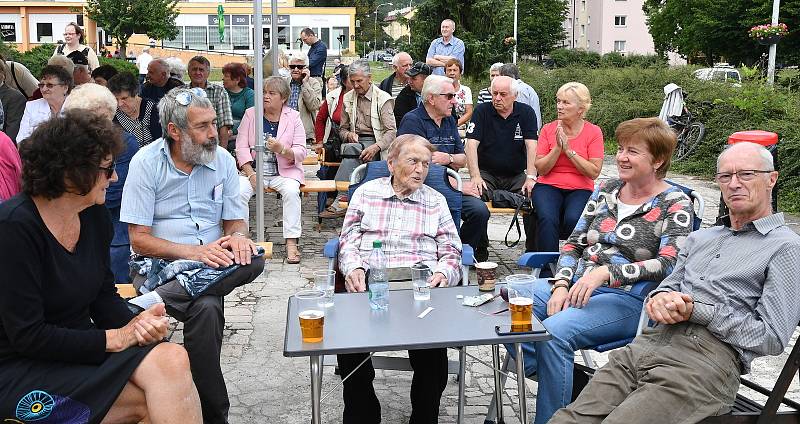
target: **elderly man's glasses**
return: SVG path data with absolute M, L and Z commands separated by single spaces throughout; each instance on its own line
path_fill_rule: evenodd
M 451 100 L 457 95 L 454 93 L 440 93 L 437 95 L 445 97 L 449 100 Z
M 39 83 L 38 86 L 40 90 L 46 88 L 49 90 L 50 90 L 57 86 L 62 86 L 66 84 L 61 83 L 55 83 L 57 84 L 49 83 Z
M 198 87 L 194 87 L 187 91 L 183 91 L 177 94 L 175 98 L 178 104 L 184 106 L 188 106 L 191 102 L 193 97 L 203 98 L 207 97 L 206 91 Z
M 715 177 L 718 183 L 727 184 L 731 182 L 733 175 L 735 175 L 741 181 L 751 181 L 755 179 L 758 174 L 763 173 L 770 173 L 774 171 L 762 170 L 741 170 L 734 173 L 726 173 L 724 172 L 715 174 Z
M 116 163 L 117 162 L 112 162 L 110 166 L 108 167 L 97 167 L 101 170 L 106 172 L 105 173 L 107 179 L 111 179 L 115 171 Z
M 292 64 L 288 66 L 290 67 L 288 68 L 293 69 L 303 69 L 307 66 L 306 65 L 298 64 Z

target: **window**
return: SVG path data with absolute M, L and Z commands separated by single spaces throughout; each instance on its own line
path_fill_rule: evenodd
M 328 48 L 335 49 L 349 49 L 350 43 L 350 38 L 349 27 L 332 27 L 332 43 Z
M 319 33 L 318 34 L 320 38 L 325 44 L 329 48 L 331 48 L 331 44 L 330 33 L 331 32 L 330 28 L 321 28 Z
M 52 23 L 37 23 L 37 42 L 53 42 L 53 36 Z
M 233 45 L 233 50 L 250 50 L 249 27 L 245 26 L 233 26 L 231 32 L 231 41 Z
M 285 26 L 279 26 L 277 35 L 279 47 L 285 49 L 283 50 L 288 50 L 292 48 L 291 41 L 289 38 L 290 34 L 290 28 Z
M 208 50 L 232 50 L 231 37 L 231 26 L 225 26 L 223 33 L 224 37 L 222 42 L 219 41 L 219 31 L 217 26 L 209 26 L 208 29 L 209 42 L 208 45 Z
M 614 25 L 617 27 L 625 27 L 626 25 L 626 16 L 624 15 L 619 15 L 614 17 Z
M 185 48 L 189 49 L 204 50 L 208 49 L 207 30 L 207 26 L 185 26 Z
M 580 27 L 580 35 L 581 37 L 585 37 L 586 35 L 586 26 L 582 24 Z
M 300 49 L 305 45 L 301 40 L 300 35 L 301 31 L 306 27 L 303 26 L 299 26 L 295 27 L 291 27 L 291 31 L 292 36 L 291 41 L 294 49 Z
M 586 12 L 586 0 L 582 0 L 581 3 L 581 10 L 582 12 Z
M 184 27 L 180 26 L 177 27 L 178 33 L 173 40 L 163 40 L 163 46 L 168 47 L 182 49 L 184 46 L 183 38 L 184 34 Z
M 626 41 L 622 40 L 616 40 L 618 41 L 614 41 L 614 51 L 617 52 L 625 52 L 626 45 Z

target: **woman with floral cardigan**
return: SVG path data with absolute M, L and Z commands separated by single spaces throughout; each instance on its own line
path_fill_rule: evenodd
M 676 262 L 678 252 L 692 229 L 693 213 L 691 200 L 679 189 L 663 181 L 676 143 L 674 133 L 658 118 L 639 118 L 621 123 L 615 131 L 619 146 L 616 158 L 620 179 L 611 179 L 600 183 L 593 192 L 573 232 L 561 250 L 554 283 L 541 279 L 521 291 L 534 299 L 534 312 L 551 334 L 553 340 L 526 344 L 522 347 L 527 375 L 538 374 L 539 383 L 536 406 L 535 424 L 545 424 L 558 409 L 567 405 L 571 400 L 574 351 L 635 336 L 643 301 L 642 288 L 647 282 L 660 281 L 671 272 Z

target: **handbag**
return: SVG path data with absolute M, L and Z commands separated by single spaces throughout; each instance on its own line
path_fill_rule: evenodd
M 323 146 L 325 153 L 325 162 L 341 162 L 342 157 L 341 154 L 341 147 L 342 143 L 339 134 L 339 125 L 334 122 L 329 116 L 328 118 L 331 125 L 331 129 L 328 138 L 324 141 Z
M 514 215 L 504 238 L 504 244 L 508 247 L 512 248 L 517 246 L 521 238 L 522 229 L 520 227 L 519 218 L 520 212 L 524 213 L 523 218 L 523 224 L 526 235 L 526 251 L 531 251 L 535 250 L 534 240 L 532 236 L 535 232 L 536 221 L 534 217 L 535 210 L 530 197 L 526 197 L 522 195 L 505 190 L 494 190 L 492 193 L 492 206 L 496 208 L 511 208 L 515 209 Z M 517 237 L 516 241 L 509 242 L 508 236 L 514 227 L 516 227 Z

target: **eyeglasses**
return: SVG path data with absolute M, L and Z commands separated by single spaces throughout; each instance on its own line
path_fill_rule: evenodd
M 289 68 L 292 69 L 303 69 L 307 66 L 306 65 L 296 64 L 292 64 L 294 65 L 289 65 Z
M 105 174 L 107 179 L 111 179 L 115 171 L 116 163 L 117 162 L 112 162 L 110 166 L 108 167 L 99 167 L 97 168 L 105 172 Z
M 39 83 L 38 86 L 40 90 L 46 88 L 49 90 L 50 90 L 57 86 L 62 86 L 66 84 L 60 83 L 53 84 L 51 83 Z
M 731 182 L 733 175 L 735 175 L 741 181 L 750 181 L 756 178 L 757 174 L 764 173 L 770 173 L 774 171 L 762 170 L 740 170 L 734 173 L 716 173 L 715 177 L 718 183 L 727 184 Z
M 63 36 L 72 36 L 77 35 L 77 33 L 63 33 Z
M 445 97 L 449 100 L 451 100 L 457 95 L 454 93 L 440 93 L 437 95 Z
M 200 98 L 207 98 L 206 91 L 198 87 L 195 87 L 178 93 L 175 98 L 178 104 L 183 106 L 187 106 L 191 103 L 193 96 Z

